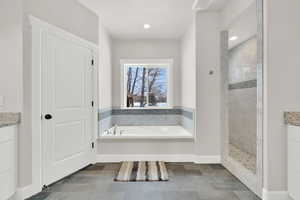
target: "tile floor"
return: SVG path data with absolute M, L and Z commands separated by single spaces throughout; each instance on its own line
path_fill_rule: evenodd
M 238 180 L 223 167 L 220 165 L 199 165 L 191 163 L 167 163 L 168 172 L 171 180 L 167 182 L 127 182 L 125 183 L 112 181 L 119 167 L 119 164 L 98 164 L 86 168 L 52 185 L 39 194 L 28 199 L 31 200 L 258 200 L 260 199 L 251 192 Z

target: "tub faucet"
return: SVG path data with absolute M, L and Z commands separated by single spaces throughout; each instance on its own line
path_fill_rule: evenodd
M 104 131 L 104 135 L 109 135 L 110 133 L 111 132 L 107 129 L 105 130 Z
M 113 134 L 113 135 L 117 135 L 117 130 L 118 126 L 116 125 L 114 125 Z

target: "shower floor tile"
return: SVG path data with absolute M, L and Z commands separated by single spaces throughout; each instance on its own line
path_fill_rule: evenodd
M 245 152 L 242 150 L 238 148 L 234 145 L 230 144 L 229 147 L 229 156 L 231 157 L 243 165 L 246 169 L 250 170 L 253 174 L 256 174 L 256 156 L 249 153 Z
M 100 163 L 86 168 L 50 186 L 39 194 L 28 199 L 31 200 L 117 200 L 258 200 L 260 199 L 230 173 L 222 165 L 204 165 L 189 163 L 167 163 L 170 181 L 166 182 L 114 182 L 114 177 L 118 170 L 119 164 L 100 164 Z

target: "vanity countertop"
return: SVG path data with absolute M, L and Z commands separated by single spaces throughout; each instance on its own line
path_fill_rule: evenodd
M 285 112 L 284 115 L 285 123 L 288 125 L 296 126 L 300 126 L 300 112 Z
M 3 127 L 13 125 L 19 124 L 21 119 L 21 115 L 20 113 L 6 112 L 0 112 L 0 128 Z

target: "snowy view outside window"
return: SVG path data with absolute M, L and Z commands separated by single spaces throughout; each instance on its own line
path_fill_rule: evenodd
M 134 107 L 138 108 L 151 107 L 168 107 L 168 68 L 163 65 L 125 65 L 125 79 L 127 91 L 126 89 L 126 107 Z

